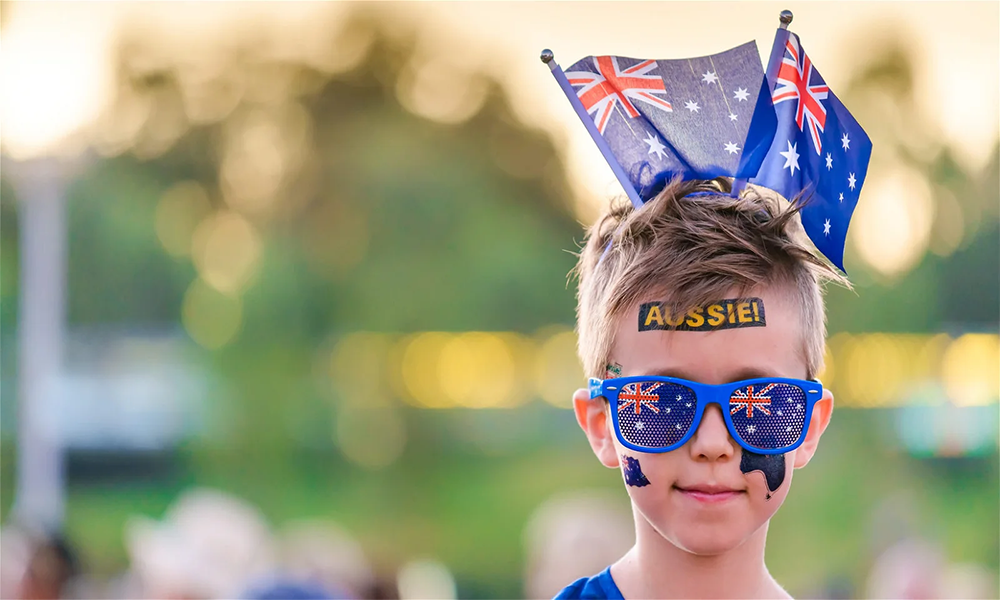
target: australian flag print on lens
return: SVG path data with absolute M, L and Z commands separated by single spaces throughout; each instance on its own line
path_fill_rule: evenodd
M 775 40 L 768 71 L 771 88 L 771 98 L 778 123 L 771 147 L 751 183 L 775 190 L 790 200 L 802 192 L 807 202 L 801 212 L 803 226 L 813 243 L 834 264 L 843 271 L 844 244 L 849 223 L 865 179 L 873 144 L 859 124 L 829 88 L 812 63 L 795 34 L 780 30 Z
M 625 440 L 634 445 L 646 448 L 663 448 L 676 443 L 686 434 L 692 424 L 697 407 L 697 401 L 693 390 L 685 386 L 660 382 L 633 382 L 625 385 L 619 393 L 617 407 L 620 431 Z
M 804 426 L 807 404 L 804 391 L 797 386 L 781 383 L 746 386 L 735 390 L 731 396 L 729 404 L 730 416 L 735 429 L 744 442 L 753 447 L 765 450 L 772 450 L 789 446 L 798 441 Z
M 720 176 L 749 177 L 756 174 L 774 133 L 774 118 L 756 44 L 751 42 L 724 52 L 706 57 L 674 60 L 649 60 L 610 56 L 591 56 L 577 62 L 566 70 L 564 75 L 643 202 L 653 197 L 667 179 L 678 175 L 688 179 L 706 179 Z M 755 111 L 759 99 L 765 110 Z

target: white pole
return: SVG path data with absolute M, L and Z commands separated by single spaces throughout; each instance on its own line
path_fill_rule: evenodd
M 65 318 L 66 234 L 63 167 L 56 158 L 41 158 L 9 165 L 19 201 L 20 299 L 18 321 L 19 422 L 16 490 L 13 511 L 17 519 L 26 525 L 50 529 L 61 526 L 64 514 L 63 460 L 56 415 L 55 392 L 62 373 Z

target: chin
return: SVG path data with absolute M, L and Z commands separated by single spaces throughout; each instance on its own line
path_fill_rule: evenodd
M 710 529 L 700 529 L 696 531 L 688 531 L 684 528 L 667 537 L 675 546 L 692 554 L 703 556 L 712 556 L 726 553 L 741 545 L 749 536 L 733 530 L 714 527 Z
M 692 554 L 703 556 L 711 556 L 726 553 L 743 544 L 758 529 L 754 525 L 738 518 L 705 520 L 686 518 L 668 518 L 655 526 L 661 535 L 675 546 Z

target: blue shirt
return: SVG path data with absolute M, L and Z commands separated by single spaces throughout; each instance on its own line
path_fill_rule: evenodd
M 555 596 L 553 600 L 596 600 L 600 599 L 607 600 L 625 600 L 614 581 L 609 567 L 600 573 L 592 577 L 579 579 L 568 586 Z

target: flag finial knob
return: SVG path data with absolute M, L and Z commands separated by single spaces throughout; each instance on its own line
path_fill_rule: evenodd
M 781 11 L 779 18 L 781 24 L 780 27 L 782 29 L 787 29 L 788 25 L 792 22 L 793 18 L 793 13 L 789 10 L 786 9 Z
M 549 49 L 543 49 L 540 55 L 540 59 L 543 63 L 548 64 L 553 60 L 554 56 L 553 52 Z

